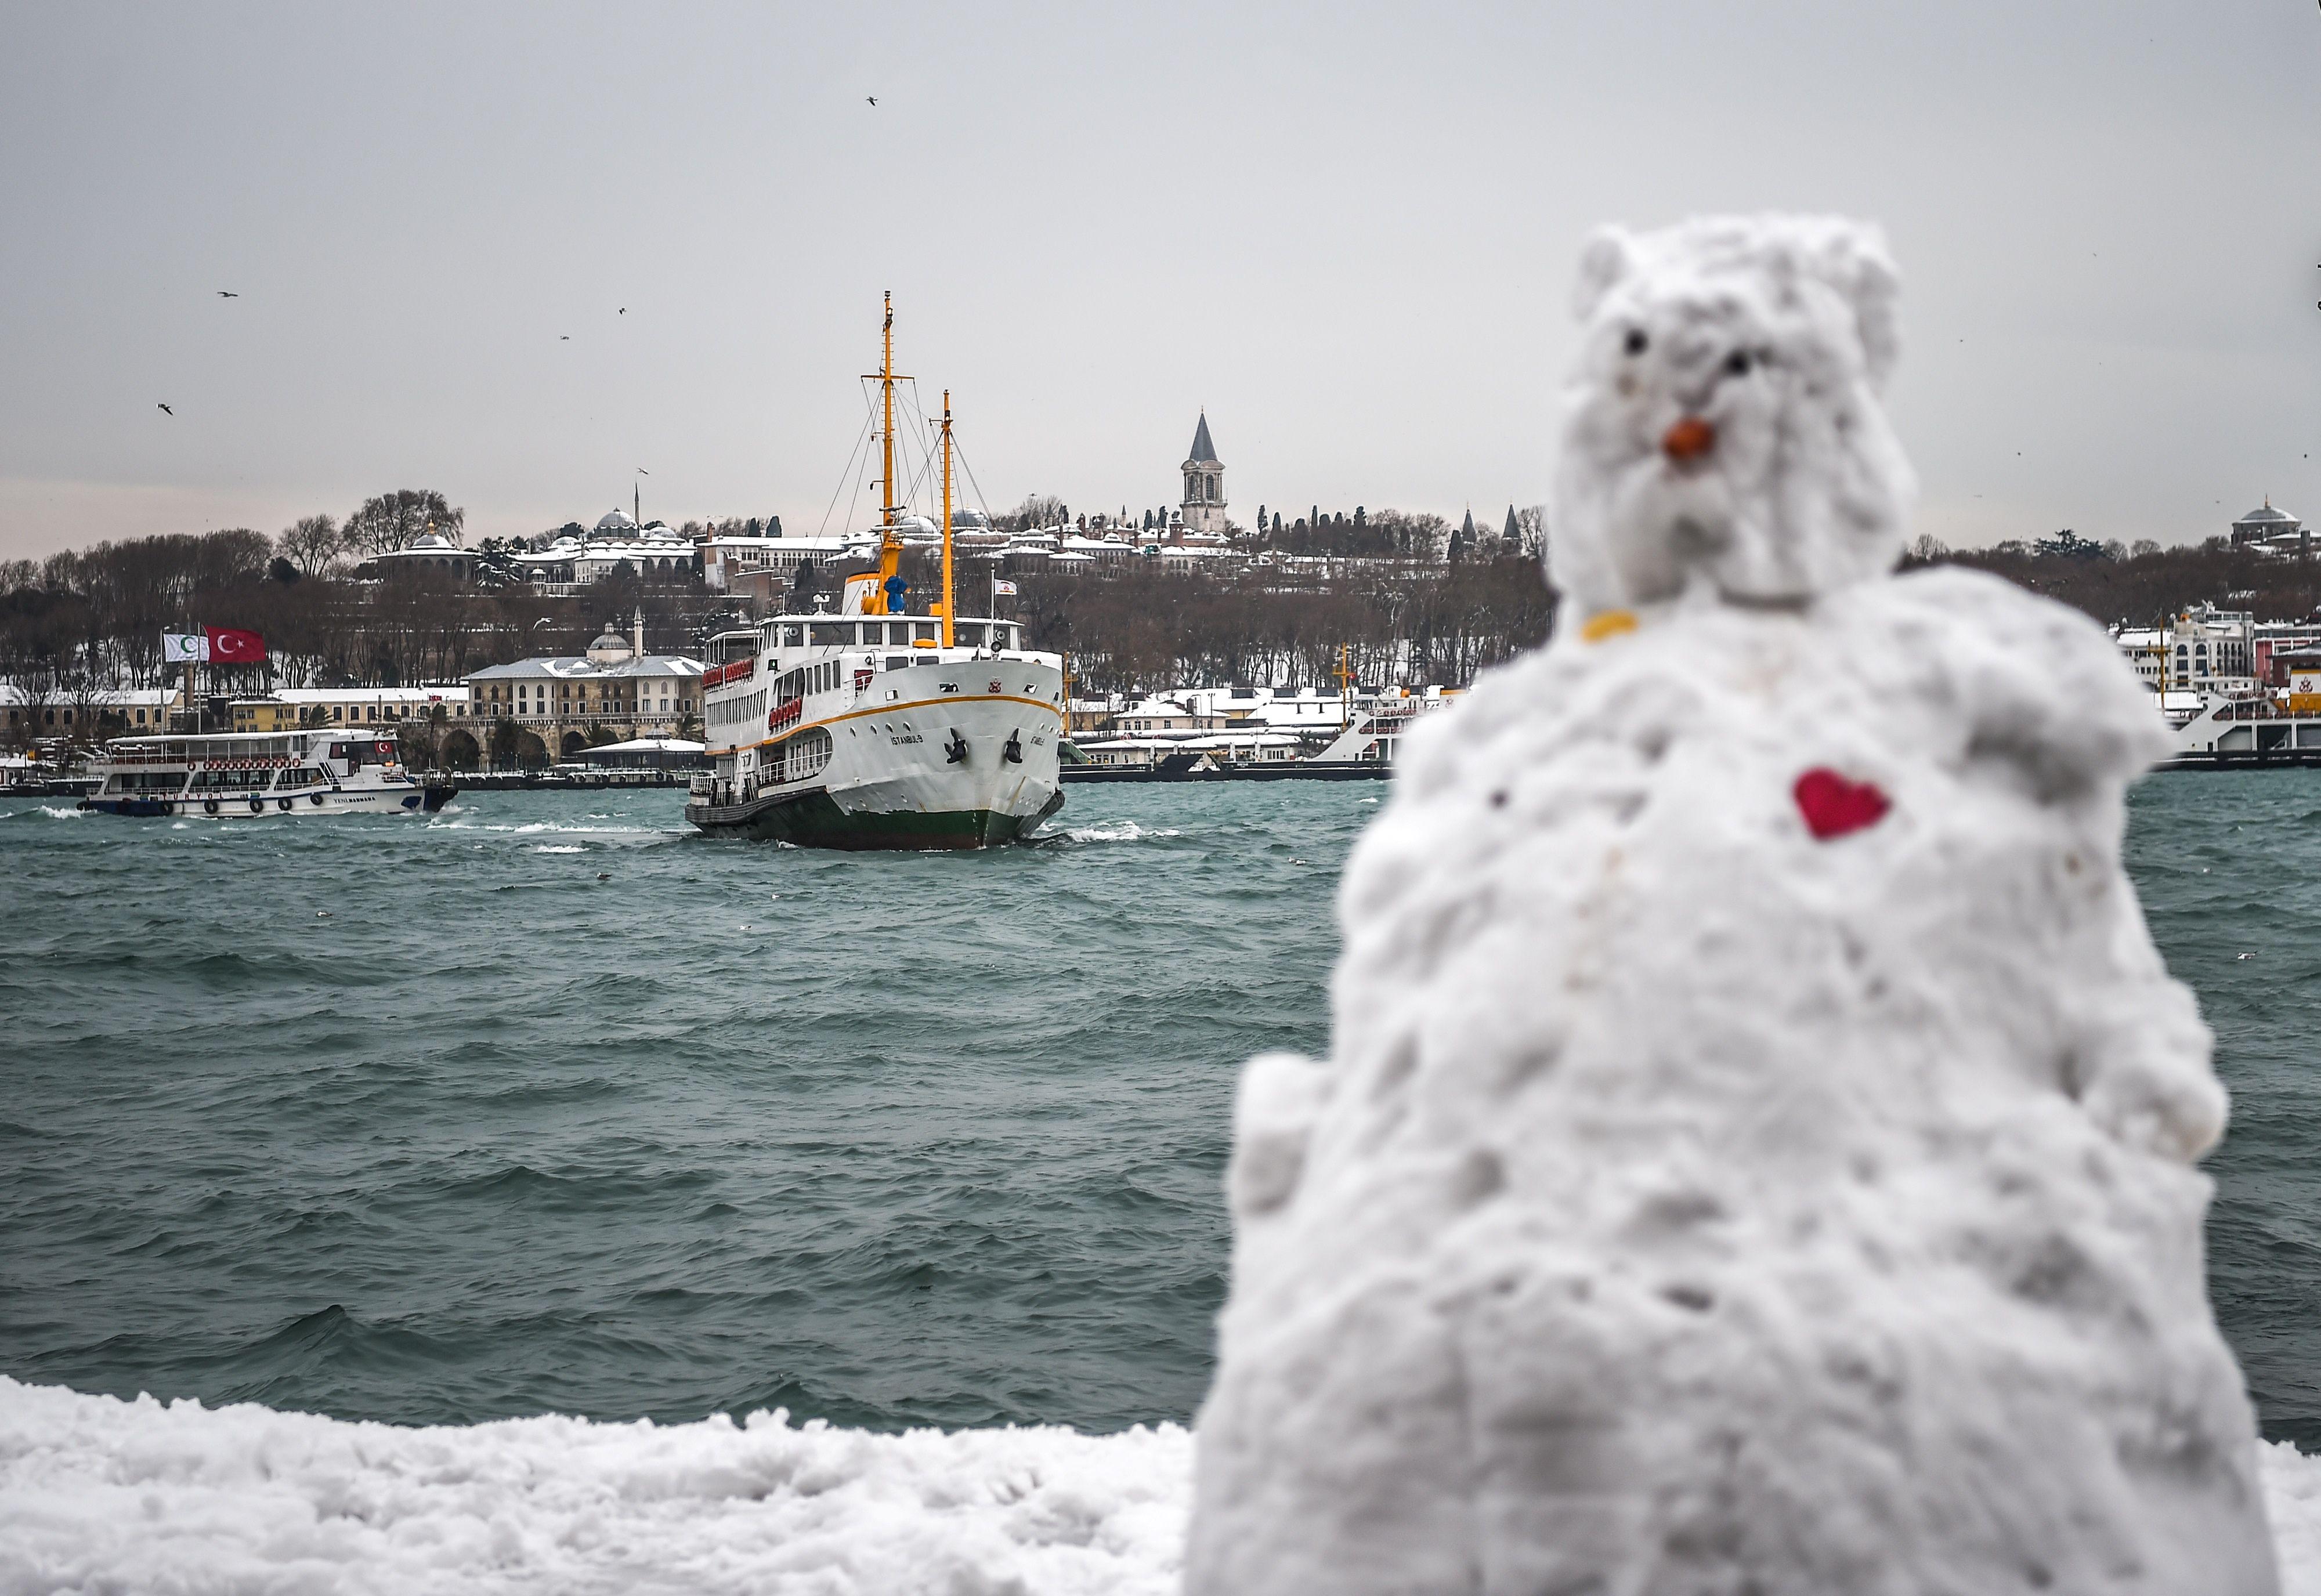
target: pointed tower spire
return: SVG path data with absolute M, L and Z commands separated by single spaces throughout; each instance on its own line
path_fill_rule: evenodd
M 1204 409 L 1200 415 L 1188 459 L 1194 463 L 1220 463 L 1210 437 Z

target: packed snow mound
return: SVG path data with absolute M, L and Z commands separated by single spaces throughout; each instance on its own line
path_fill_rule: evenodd
M 396 1593 L 725 1591 L 823 1596 L 1085 1596 L 1176 1591 L 1189 1474 L 1189 1436 L 1173 1425 L 1098 1437 L 1048 1428 L 881 1435 L 787 1421 L 780 1412 L 667 1427 L 547 1417 L 451 1428 L 406 1428 L 239 1406 L 125 1401 L 0 1379 L 0 1596 L 62 1591 Z
M 1913 478 L 1878 398 L 1897 356 L 1896 272 L 1877 230 L 1839 219 L 1770 216 L 1708 219 L 1641 236 L 1611 228 L 1592 238 L 1583 258 L 1577 305 L 1585 325 L 1555 485 L 1551 563 L 1556 585 L 1582 615 L 1667 600 L 1701 577 L 1729 599 L 1795 600 L 1889 569 L 1901 545 Z
M 2210 1183 L 2189 1165 L 2221 1133 L 2225 1103 L 2193 999 L 2165 974 L 2119 862 L 2125 786 L 2166 744 L 2140 686 L 2091 622 L 1995 578 L 1952 567 L 1851 585 L 1799 608 L 1734 607 L 1712 594 L 1559 638 L 1412 735 L 1391 803 L 1352 855 L 1343 888 L 1332 1058 L 1261 1057 L 1242 1079 L 1229 1183 L 1237 1240 L 1217 1378 L 1198 1425 L 1188 1591 L 2269 1591 L 2276 1587 L 2249 1404 L 2205 1297 L 2201 1224 Z

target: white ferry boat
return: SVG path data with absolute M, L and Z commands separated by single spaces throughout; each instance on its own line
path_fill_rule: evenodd
M 458 790 L 449 783 L 423 783 L 403 770 L 394 741 L 341 729 L 275 733 L 134 737 L 112 739 L 86 768 L 97 784 L 80 808 L 141 817 L 184 816 L 234 819 L 353 813 L 393 813 L 438 811 Z
M 904 613 L 899 570 L 906 511 L 897 502 L 892 311 L 888 298 L 882 363 L 884 508 L 877 569 L 847 576 L 837 612 L 778 616 L 713 637 L 704 679 L 705 736 L 713 770 L 694 779 L 686 818 L 704 831 L 844 849 L 963 849 L 1008 843 L 1064 803 L 1058 766 L 1067 703 L 1060 655 L 1024 648 L 1020 625 L 1002 619 L 954 617 L 952 594 L 951 415 L 947 392 L 942 413 L 942 594 L 929 614 Z

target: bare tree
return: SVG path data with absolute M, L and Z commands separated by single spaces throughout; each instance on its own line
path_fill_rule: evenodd
M 318 577 L 331 573 L 345 547 L 335 520 L 326 513 L 301 517 L 280 534 L 276 543 L 281 557 L 289 560 L 304 577 Z
M 341 533 L 346 549 L 360 556 L 373 556 L 405 548 L 431 529 L 457 543 L 461 540 L 465 510 L 451 506 L 440 491 L 403 489 L 372 497 L 350 517 Z
M 1515 510 L 1515 516 L 1522 551 L 1534 558 L 1544 558 L 1548 549 L 1548 533 L 1545 504 L 1534 504 Z

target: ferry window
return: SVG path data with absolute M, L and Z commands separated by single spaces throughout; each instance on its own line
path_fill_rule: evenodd
M 982 623 L 955 623 L 954 635 L 959 645 L 979 648 L 985 643 L 986 629 Z
M 912 662 L 907 657 L 890 656 L 885 659 L 885 668 L 891 670 L 900 670 L 908 668 Z
M 802 647 L 804 642 L 804 626 L 796 624 L 790 624 L 781 627 L 781 646 L 787 648 Z
M 915 636 L 919 640 L 934 641 L 939 640 L 937 626 L 932 622 L 919 622 L 915 624 Z
M 816 621 L 811 624 L 809 629 L 813 643 L 816 646 L 838 646 L 852 639 L 847 635 L 853 630 L 852 623 Z

